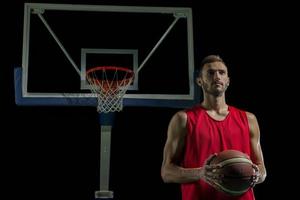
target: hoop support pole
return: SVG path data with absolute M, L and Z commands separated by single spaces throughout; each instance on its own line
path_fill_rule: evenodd
M 105 198 L 103 199 L 113 198 L 113 191 L 109 191 L 109 185 L 110 165 L 110 156 L 111 136 L 111 132 L 113 124 L 115 113 L 111 112 L 112 113 L 100 113 L 99 116 L 99 122 L 101 126 L 100 148 L 100 189 L 99 191 L 95 191 L 95 198 L 98 199 Z

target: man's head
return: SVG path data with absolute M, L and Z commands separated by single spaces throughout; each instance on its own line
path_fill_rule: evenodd
M 219 62 L 223 63 L 225 65 L 224 61 L 223 60 L 220 56 L 216 55 L 209 55 L 205 57 L 204 57 L 200 64 L 199 72 L 199 76 L 201 75 L 204 65 L 209 64 L 207 63 Z
M 197 84 L 202 87 L 203 91 L 207 93 L 215 96 L 219 96 L 223 94 L 226 90 L 229 85 L 230 80 L 229 80 L 227 67 L 226 67 L 225 63 L 222 58 L 216 55 L 209 55 L 203 59 L 200 65 L 199 74 L 197 80 Z

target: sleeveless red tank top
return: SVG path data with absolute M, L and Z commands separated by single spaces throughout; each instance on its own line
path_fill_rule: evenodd
M 228 149 L 233 149 L 241 151 L 251 156 L 250 147 L 250 137 L 248 120 L 245 112 L 229 105 L 229 112 L 225 119 L 221 121 L 217 121 L 209 116 L 204 108 L 199 105 L 186 110 L 187 116 L 187 129 L 186 142 L 183 162 L 182 163 L 182 167 L 187 168 L 194 168 L 203 166 L 206 159 L 212 154 Z M 240 196 L 230 196 L 222 192 L 218 191 L 202 180 L 191 183 L 186 183 L 181 185 L 182 195 L 182 200 L 255 200 L 252 188 L 244 194 Z

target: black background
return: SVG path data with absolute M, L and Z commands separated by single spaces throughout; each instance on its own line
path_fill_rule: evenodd
M 231 85 L 226 95 L 227 103 L 252 112 L 257 116 L 261 131 L 261 141 L 268 173 L 266 181 L 254 188 L 258 200 L 268 199 L 275 195 L 279 199 L 290 199 L 296 192 L 292 183 L 297 174 L 295 162 L 298 149 L 296 145 L 298 130 L 295 125 L 298 114 L 298 90 L 297 73 L 299 66 L 297 51 L 297 20 L 295 6 L 285 1 L 286 4 L 266 3 L 251 1 L 232 3 L 225 3 L 221 1 L 165 1 L 161 2 L 153 1 L 51 1 L 47 3 L 70 3 L 114 5 L 169 6 L 193 7 L 195 58 L 196 66 L 203 57 L 209 54 L 218 54 L 223 57 L 229 68 L 231 80 Z M 14 102 L 13 67 L 21 65 L 23 11 L 24 1 L 13 0 L 3 6 L 1 17 L 1 91 L 1 149 L 3 172 L 4 195 L 8 195 L 10 199 L 22 198 L 33 199 L 93 199 L 94 191 L 98 189 L 99 147 L 99 136 L 100 130 L 97 113 L 94 108 L 76 107 L 17 107 Z M 115 194 L 115 199 L 180 199 L 179 186 L 175 184 L 163 184 L 160 175 L 163 145 L 166 137 L 167 124 L 177 109 L 159 108 L 127 107 L 117 115 L 112 135 L 111 187 Z

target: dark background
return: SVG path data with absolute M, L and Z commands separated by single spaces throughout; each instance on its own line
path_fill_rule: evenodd
M 208 54 L 218 54 L 223 57 L 229 68 L 231 80 L 231 85 L 227 93 L 227 103 L 252 112 L 257 116 L 261 131 L 261 139 L 268 175 L 264 183 L 255 187 L 256 196 L 258 200 L 268 199 L 275 194 L 277 199 L 293 197 L 295 192 L 292 182 L 297 174 L 295 167 L 295 156 L 298 150 L 296 144 L 298 131 L 295 126 L 298 110 L 297 99 L 298 91 L 297 72 L 299 67 L 296 31 L 297 21 L 295 6 L 288 3 L 281 4 L 250 1 L 234 3 L 227 3 L 215 1 L 162 1 L 93 1 L 49 1 L 47 3 L 67 3 L 151 6 L 180 6 L 193 8 L 195 56 L 195 64 L 198 65 L 201 59 Z M 100 130 L 97 113 L 93 107 L 17 107 L 14 102 L 13 67 L 21 65 L 23 11 L 24 1 L 13 0 L 3 6 L 1 17 L 1 65 L 0 69 L 1 93 L 1 139 L 3 175 L 4 195 L 8 195 L 10 199 L 24 198 L 29 199 L 93 199 L 94 191 L 98 189 L 99 179 L 99 138 Z M 168 123 L 171 117 L 178 109 L 134 107 L 127 107 L 117 115 L 112 135 L 111 180 L 111 187 L 115 194 L 115 199 L 180 199 L 179 186 L 175 184 L 163 184 L 160 175 L 160 167 L 162 159 L 162 152 Z

